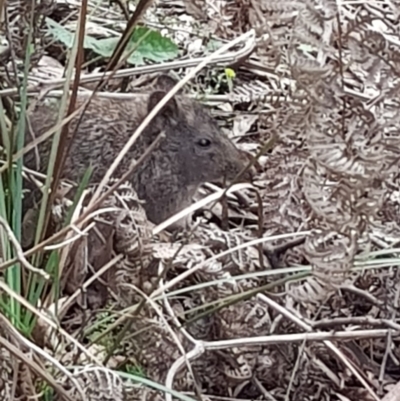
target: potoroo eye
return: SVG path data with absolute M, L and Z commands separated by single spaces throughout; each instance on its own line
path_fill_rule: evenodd
M 207 148 L 211 146 L 211 141 L 209 139 L 205 138 L 202 138 L 197 141 L 197 143 L 198 145 L 203 148 Z

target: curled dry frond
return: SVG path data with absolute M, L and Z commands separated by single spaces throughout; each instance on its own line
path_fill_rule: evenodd
M 329 233 L 315 232 L 310 236 L 306 240 L 304 248 L 305 255 L 309 261 L 313 268 L 313 273 L 321 280 L 329 284 L 334 285 L 335 281 L 341 284 L 349 271 L 353 264 L 357 249 L 357 231 L 355 230 L 350 232 L 347 236 L 341 235 L 337 233 Z

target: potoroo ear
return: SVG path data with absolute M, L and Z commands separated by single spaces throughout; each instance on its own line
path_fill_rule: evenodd
M 171 98 L 167 103 L 160 111 L 157 116 L 164 118 L 172 123 L 174 123 L 178 120 L 179 116 L 179 107 L 177 102 L 175 98 Z M 166 91 L 156 90 L 150 96 L 148 102 L 148 112 L 150 113 L 154 108 L 167 93 Z
M 155 83 L 155 88 L 159 90 L 163 90 L 167 92 L 168 92 L 179 82 L 176 79 L 166 74 L 161 74 L 161 75 L 157 77 L 157 79 Z M 181 93 L 181 90 L 179 90 L 178 93 Z

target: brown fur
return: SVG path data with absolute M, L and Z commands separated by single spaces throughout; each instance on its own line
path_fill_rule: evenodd
M 166 137 L 139 168 L 130 181 L 140 197 L 145 201 L 145 208 L 149 219 L 155 223 L 159 223 L 190 204 L 193 195 L 199 185 L 207 181 L 214 182 L 233 179 L 244 166 L 243 155 L 220 130 L 203 106 L 179 93 L 171 100 L 145 130 L 121 162 L 113 176 L 119 178 L 129 167 L 133 159 L 138 159 L 161 131 L 165 131 Z M 91 183 L 98 183 L 128 140 L 148 113 L 175 83 L 169 76 L 160 76 L 155 89 L 150 95 L 141 95 L 135 100 L 122 100 L 94 97 L 90 103 L 80 123 L 63 170 L 62 178 L 78 182 L 91 162 L 94 168 Z M 57 104 L 47 105 L 41 103 L 34 109 L 29 118 L 36 138 L 55 125 L 57 116 Z M 25 166 L 42 172 L 46 171 L 52 140 L 47 140 L 38 146 L 38 152 L 32 149 L 24 158 Z M 74 130 L 78 117 L 71 121 L 70 132 Z M 81 105 L 85 98 L 80 97 L 77 103 Z M 204 140 L 210 141 L 210 146 L 204 146 Z M 40 165 L 37 165 L 37 152 L 40 156 Z

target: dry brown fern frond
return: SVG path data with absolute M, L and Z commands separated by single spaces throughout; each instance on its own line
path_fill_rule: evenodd
M 288 24 L 286 32 L 290 40 L 284 49 L 288 54 L 290 73 L 288 88 L 282 88 L 282 95 L 287 97 L 286 110 L 277 107 L 276 127 L 279 135 L 275 148 L 263 161 L 263 167 L 267 173 L 260 180 L 264 208 L 265 234 L 272 234 L 302 228 L 319 228 L 323 237 L 331 233 L 348 238 L 352 257 L 340 266 L 340 273 L 336 278 L 333 270 L 329 275 L 329 266 L 336 267 L 320 258 L 312 259 L 318 280 L 308 287 L 310 298 L 316 299 L 325 292 L 329 292 L 346 281 L 355 256 L 366 244 L 364 240 L 377 225 L 381 226 L 382 209 L 397 186 L 388 184 L 397 173 L 397 166 L 399 158 L 398 125 L 395 121 L 398 108 L 393 95 L 398 92 L 398 79 L 395 66 L 397 58 L 396 51 L 391 57 L 393 23 L 387 31 L 377 32 L 384 25 L 376 25 L 376 32 L 366 31 L 379 16 L 370 9 L 360 11 L 357 6 L 346 5 L 338 9 L 334 1 L 310 1 L 293 4 L 293 24 Z M 293 161 L 300 154 L 296 178 L 275 168 L 274 164 L 283 165 Z M 278 4 L 265 1 L 256 3 L 260 10 L 285 7 L 287 3 Z M 332 262 L 340 261 L 339 249 L 327 247 L 325 252 L 332 253 Z M 391 199 L 390 214 L 396 217 L 396 206 Z M 358 233 L 357 242 L 350 241 L 354 230 Z M 366 100 L 370 95 L 375 96 L 370 103 Z M 285 57 L 280 57 L 281 64 L 285 63 Z M 358 23 L 352 23 L 351 14 Z M 364 93 L 358 97 L 357 90 Z M 307 290 L 302 295 L 307 299 Z M 310 241 L 318 240 L 311 236 Z
M 303 185 L 304 195 L 313 212 L 320 222 L 330 225 L 341 231 L 346 231 L 350 228 L 357 229 L 362 226 L 363 220 L 362 216 L 354 210 L 351 200 L 346 197 L 341 197 L 336 191 L 343 188 L 339 181 L 331 181 L 323 168 L 309 162 L 304 169 L 303 174 Z
M 13 362 L 14 358 L 6 348 L 0 346 L 0 398 L 4 400 L 12 399 L 11 397 L 13 386 L 13 379 L 14 381 L 13 372 Z M 0 334 L 3 338 L 4 333 L 0 332 Z
M 120 288 L 121 276 L 125 277 L 127 270 L 129 275 L 134 273 L 139 279 L 143 268 L 144 270 L 152 259 L 152 225 L 147 219 L 145 212 L 135 192 L 129 183 L 122 183 L 116 191 L 103 202 L 96 212 L 102 212 L 94 218 L 96 224 L 93 229 L 89 231 L 88 237 L 78 241 L 71 247 L 66 264 L 68 274 L 64 275 L 68 292 L 72 293 L 81 285 L 90 271 L 93 275 L 113 258 L 113 251 L 125 257 L 119 261 L 106 272 L 101 279 L 107 283 L 107 287 L 115 292 L 117 297 L 125 292 Z M 111 180 L 103 191 L 107 190 L 114 180 Z M 91 187 L 91 191 L 95 192 L 95 187 Z M 99 286 L 98 291 L 102 291 Z M 121 295 L 121 300 L 125 299 Z
M 196 271 L 195 275 L 196 281 L 205 282 L 223 280 L 223 282 L 213 286 L 209 291 L 205 293 L 205 299 L 209 301 L 213 300 L 245 290 L 253 288 L 259 284 L 259 279 L 244 279 L 238 280 L 234 279 L 235 276 L 264 269 L 268 266 L 268 260 L 264 255 L 260 255 L 259 250 L 256 246 L 245 247 L 235 251 L 230 252 L 229 250 L 244 244 L 251 236 L 241 229 L 228 231 L 224 231 L 211 224 L 210 226 L 202 225 L 198 227 L 194 233 L 193 240 L 201 244 L 201 248 L 179 255 L 174 264 L 175 268 L 187 269 L 201 263 L 203 264 L 200 270 Z M 194 259 L 194 251 L 197 255 L 197 263 L 193 263 Z M 218 257 L 224 251 L 225 255 Z
M 277 99 L 283 100 L 282 95 L 282 91 L 275 89 L 260 80 L 256 80 L 251 82 L 236 85 L 231 93 L 230 92 L 229 99 L 233 104 L 238 103 L 244 103 L 265 104 L 275 104 Z
M 256 363 L 256 355 L 261 351 L 261 347 L 252 347 L 251 351 L 246 352 L 245 353 L 243 349 L 233 348 L 230 349 L 229 353 L 220 353 L 221 357 L 220 363 L 220 367 L 225 375 L 225 379 L 229 384 L 234 385 L 241 385 L 245 382 L 249 380 L 253 375 L 253 370 Z
M 350 100 L 343 111 L 338 104 L 333 111 L 322 108 L 315 110 L 315 117 L 312 121 L 307 132 L 307 138 L 312 158 L 323 167 L 330 170 L 331 174 L 346 175 L 362 180 L 370 180 L 385 174 L 385 167 L 388 163 L 387 158 L 388 145 L 381 125 L 376 121 L 370 112 L 364 110 L 361 104 Z M 343 115 L 346 111 L 352 115 L 345 117 L 346 127 L 343 126 Z
M 110 370 L 102 367 L 86 365 L 82 368 L 76 369 L 72 375 L 73 379 L 77 381 L 81 387 L 85 392 L 85 401 L 128 401 L 123 382 L 119 376 Z M 64 388 L 70 391 L 68 392 L 74 399 L 82 401 L 79 393 L 75 389 L 70 387 L 69 380 L 64 380 Z
M 293 28 L 293 39 L 292 46 L 297 45 L 301 43 L 306 43 L 315 47 L 320 50 L 328 51 L 329 48 L 326 43 L 322 42 L 321 38 L 324 33 L 324 30 L 326 22 L 320 16 L 316 9 L 311 7 L 306 7 L 299 11 L 297 16 L 296 16 Z
M 274 154 L 268 157 L 265 167 L 265 172 L 255 184 L 261 188 L 263 204 L 263 211 L 264 231 L 265 235 L 272 235 L 279 234 L 283 232 L 294 232 L 305 229 L 309 212 L 303 207 L 303 197 L 301 189 L 300 173 L 304 167 L 306 153 L 295 149 L 295 143 L 290 141 L 291 133 L 284 140 L 280 140 L 274 149 Z M 279 243 L 271 243 L 272 248 Z
M 15 329 L 10 321 L 4 315 L 0 313 L 0 375 L 0 396 L 5 395 L 4 400 L 15 399 L 23 399 L 38 398 L 40 393 L 40 387 L 46 384 L 50 386 L 57 385 L 56 381 L 51 373 L 45 369 L 45 352 L 40 352 Z M 57 388 L 53 388 L 58 396 L 62 391 L 62 387 Z
M 279 2 L 272 0 L 261 0 L 257 2 L 261 10 L 268 15 L 268 19 L 272 21 L 278 21 L 284 19 L 292 18 L 300 10 L 304 7 L 304 2 L 300 1 L 290 0 L 284 0 Z
M 150 306 L 136 318 L 133 319 L 129 337 L 122 341 L 120 345 L 119 350 L 124 357 L 128 357 L 144 370 L 149 378 L 160 383 L 165 382 L 166 377 L 171 366 L 175 362 L 182 356 L 182 352 L 178 347 L 175 340 L 177 339 L 183 347 L 186 353 L 191 346 L 185 337 L 178 330 L 174 330 L 176 337 L 172 337 L 170 331 L 166 328 L 165 323 L 154 311 Z M 187 372 L 181 372 L 177 375 L 177 379 L 187 376 Z M 193 388 L 190 387 L 185 390 Z
M 23 363 L 19 368 L 19 386 L 22 396 L 28 399 L 37 396 L 37 392 L 35 388 L 35 382 L 37 381 L 37 377 L 30 367 Z M 32 355 L 29 353 L 24 353 L 24 356 L 29 359 L 32 359 Z
M 129 386 L 129 389 L 127 386 L 128 401 L 164 401 L 165 399 L 165 393 L 161 391 L 157 391 L 152 388 L 145 386 Z
M 264 304 L 257 300 L 247 300 L 230 305 L 217 312 L 214 317 L 216 327 L 217 339 L 224 339 L 245 338 L 249 337 L 265 335 L 265 333 L 270 331 L 272 319 L 267 307 Z
M 208 227 L 203 226 L 196 231 L 195 236 L 200 240 L 202 245 L 211 249 L 214 255 L 230 250 L 243 244 L 251 237 L 245 230 L 241 229 L 226 231 L 221 230 L 216 226 L 211 223 Z M 223 265 L 225 270 L 230 272 L 232 274 L 241 274 L 255 271 L 264 266 L 267 261 L 264 259 L 260 261 L 258 251 L 256 247 L 253 246 L 233 251 L 218 259 Z
M 301 284 L 297 283 L 290 283 L 287 287 L 287 294 L 300 304 L 306 305 L 309 310 L 311 305 L 317 306 L 325 301 L 337 291 L 330 284 L 318 279 L 317 277 L 308 277 Z
M 302 83 L 303 85 L 312 84 L 312 86 L 316 86 L 318 81 L 327 79 L 331 77 L 334 73 L 334 69 L 332 65 L 322 63 L 315 59 L 308 57 L 301 52 L 297 49 L 293 49 L 290 53 L 291 72 L 296 81 Z
M 358 234 L 354 229 L 347 237 L 336 233 L 325 233 L 313 231 L 313 235 L 307 237 L 304 247 L 305 256 L 309 261 L 312 266 L 314 276 L 334 287 L 335 283 L 341 284 L 348 276 L 348 273 L 353 264 L 356 253 L 358 249 L 357 244 Z
M 105 221 L 109 220 L 114 227 L 115 231 L 115 245 L 117 252 L 132 256 L 145 252 L 145 249 L 137 250 L 138 242 L 141 248 L 145 248 L 152 234 L 152 225 L 148 222 L 144 208 L 135 191 L 130 183 L 124 181 L 112 195 L 105 200 L 101 207 L 104 208 L 115 208 L 115 211 L 106 214 L 101 218 Z M 112 184 L 117 180 L 111 179 L 107 185 L 103 190 L 103 192 L 107 191 Z M 93 192 L 96 190 L 96 186 L 92 188 Z

